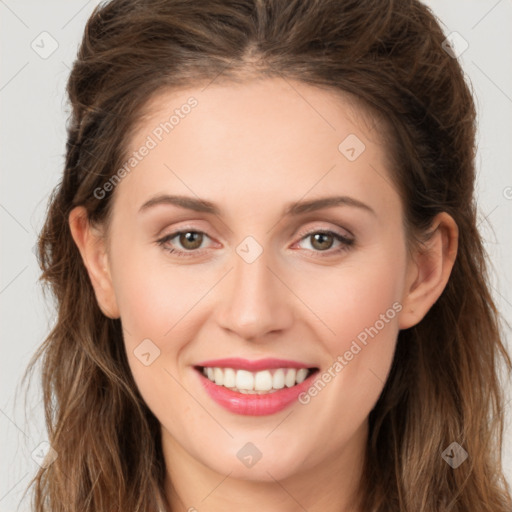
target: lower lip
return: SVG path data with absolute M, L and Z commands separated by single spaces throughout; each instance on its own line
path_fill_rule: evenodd
M 233 391 L 223 386 L 219 386 L 210 380 L 199 370 L 195 369 L 206 391 L 213 400 L 226 409 L 231 412 L 242 415 L 258 416 L 274 414 L 284 409 L 293 403 L 301 393 L 306 391 L 312 385 L 312 380 L 318 372 L 318 370 L 313 371 L 303 382 L 290 388 L 286 387 L 280 390 L 271 393 L 261 394 L 246 394 Z

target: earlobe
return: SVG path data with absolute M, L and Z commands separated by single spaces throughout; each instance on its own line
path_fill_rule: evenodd
M 108 257 L 103 237 L 101 232 L 89 223 L 87 212 L 84 207 L 76 207 L 70 212 L 68 220 L 71 233 L 75 243 L 79 250 L 93 287 L 99 307 L 105 316 L 112 318 L 119 318 L 119 312 L 115 296 L 110 273 Z
M 413 260 L 409 264 L 409 268 L 402 300 L 403 309 L 399 318 L 399 329 L 406 329 L 419 323 L 443 292 L 449 279 L 456 258 L 458 245 L 458 227 L 452 217 L 446 212 L 442 212 L 435 217 L 430 231 L 431 235 L 421 248 L 416 251 Z

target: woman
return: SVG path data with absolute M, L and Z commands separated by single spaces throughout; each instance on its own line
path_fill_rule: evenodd
M 58 456 L 34 478 L 35 511 L 208 510 L 435 512 L 510 511 L 512 502 L 500 461 L 504 408 L 498 370 L 511 368 L 487 280 L 484 250 L 476 225 L 475 182 L 475 108 L 462 72 L 433 14 L 418 1 L 253 0 L 188 2 L 177 0 L 113 0 L 98 7 L 89 20 L 67 87 L 72 107 L 63 178 L 52 197 L 38 247 L 43 279 L 50 285 L 59 307 L 56 325 L 35 357 L 44 359 L 43 384 L 50 444 Z

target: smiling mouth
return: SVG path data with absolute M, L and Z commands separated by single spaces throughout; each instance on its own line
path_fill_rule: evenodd
M 216 385 L 221 386 L 235 392 L 246 394 L 270 394 L 286 388 L 291 388 L 301 383 L 319 371 L 317 367 L 309 368 L 274 368 L 255 372 L 239 369 L 220 367 L 214 367 L 194 366 L 194 369 Z

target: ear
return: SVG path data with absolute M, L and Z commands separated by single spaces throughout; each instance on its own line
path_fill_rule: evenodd
M 450 275 L 456 258 L 458 246 L 458 228 L 453 218 L 447 212 L 442 212 L 435 217 L 429 231 L 431 235 L 421 248 L 418 248 L 409 263 L 402 303 L 403 308 L 399 318 L 399 329 L 406 329 L 419 323 L 443 292 Z
M 104 315 L 110 318 L 118 318 L 120 317 L 112 283 L 109 264 L 108 255 L 103 234 L 99 229 L 91 225 L 88 218 L 87 212 L 84 207 L 76 207 L 70 212 L 68 220 L 72 236 L 79 250 L 93 287 L 98 304 Z

